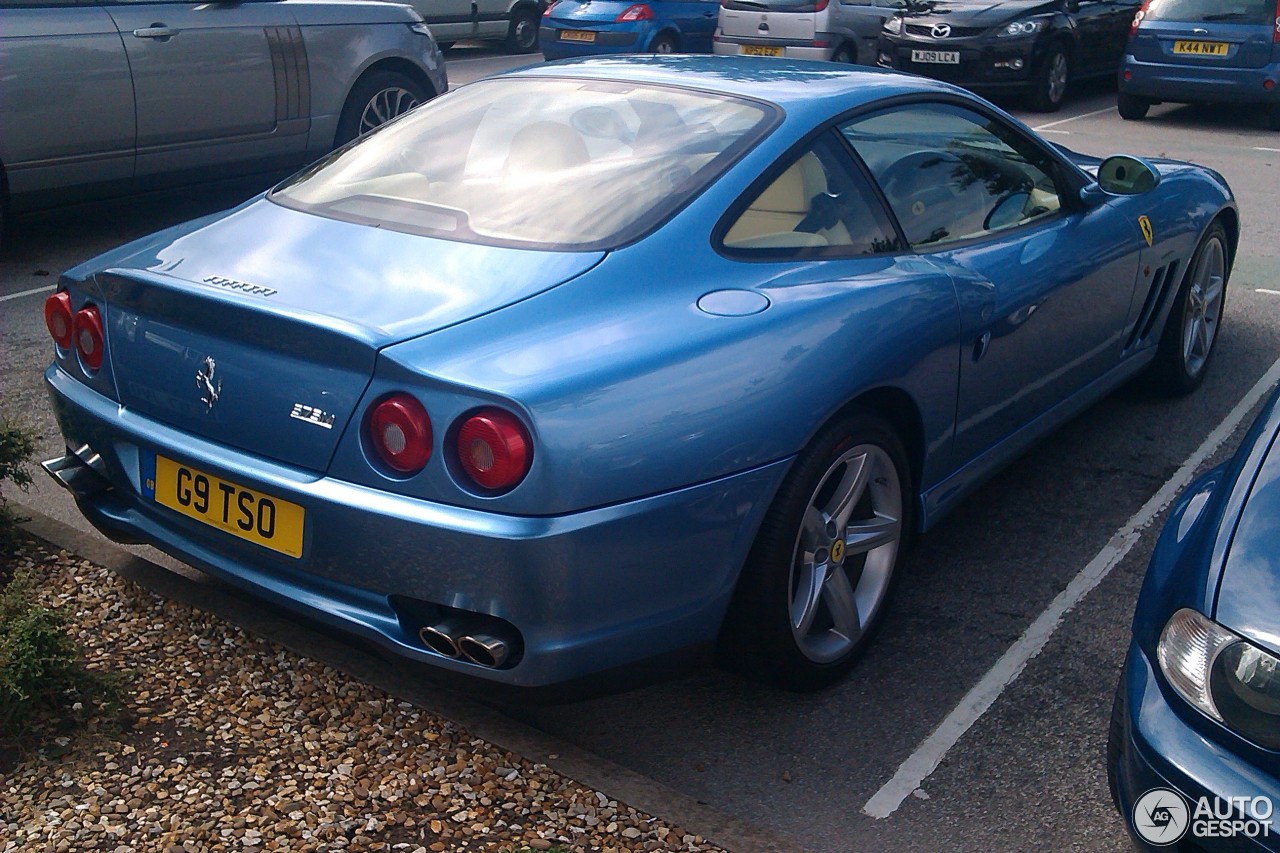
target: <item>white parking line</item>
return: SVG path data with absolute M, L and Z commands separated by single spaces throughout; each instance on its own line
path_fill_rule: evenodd
M 1038 132 L 1080 119 L 1105 113 L 1115 111 L 1114 106 L 1105 108 L 1055 121 L 1034 128 L 1032 129 Z
M 1255 292 L 1268 294 L 1271 295 L 1280 295 L 1280 290 L 1267 289 L 1263 288 L 1256 288 Z
M 1280 153 L 1280 149 L 1276 148 L 1264 147 L 1254 147 L 1252 150 L 1258 151 Z
M 0 302 L 4 302 L 24 297 L 54 290 L 56 285 L 50 285 L 45 287 L 35 288 L 3 296 L 0 296 Z
M 935 769 L 953 746 L 994 703 L 1003 691 L 1044 647 L 1067 613 L 1106 577 L 1140 539 L 1143 531 L 1192 479 L 1200 465 L 1227 439 L 1255 405 L 1280 379 L 1280 362 L 1279 358 L 1228 415 L 1178 470 L 1115 535 L 1053 601 L 939 725 L 900 766 L 895 774 L 863 807 L 864 813 L 876 819 L 888 818 Z

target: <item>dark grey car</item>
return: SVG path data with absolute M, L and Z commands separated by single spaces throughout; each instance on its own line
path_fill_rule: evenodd
M 210 178 L 281 170 L 301 165 L 447 89 L 444 61 L 421 16 L 405 5 L 351 0 L 247 0 L 243 2 L 77 2 L 73 0 L 0 0 L 0 201 L 5 215 Z

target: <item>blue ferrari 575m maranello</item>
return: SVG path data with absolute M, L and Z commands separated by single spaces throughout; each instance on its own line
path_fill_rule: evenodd
M 160 232 L 69 270 L 44 307 L 56 357 L 45 375 L 68 453 L 46 464 L 94 525 L 114 539 L 147 542 L 259 596 L 414 659 L 509 686 L 544 686 L 716 647 L 745 672 L 800 689 L 828 684 L 852 664 L 883 615 L 905 544 L 1022 449 L 1138 373 L 1178 393 L 1200 383 L 1212 357 L 1240 225 L 1231 192 L 1218 174 L 1183 162 L 1085 158 L 1048 144 L 989 103 L 945 83 L 871 69 L 726 57 L 622 57 L 540 66 L 466 85 L 385 126 L 236 209 Z

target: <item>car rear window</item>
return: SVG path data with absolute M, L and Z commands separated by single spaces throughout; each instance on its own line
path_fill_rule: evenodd
M 777 109 L 754 101 L 681 88 L 587 80 L 502 78 L 474 83 L 437 99 L 340 150 L 276 188 L 268 197 L 280 204 L 337 219 L 460 241 L 539 248 L 596 250 L 620 246 L 643 233 L 707 185 L 770 127 Z
M 828 4 L 820 0 L 728 0 L 722 4 L 730 10 L 779 12 L 790 13 L 814 13 L 819 11 L 819 4 L 824 10 Z
M 1275 0 L 1151 0 L 1143 20 L 1156 20 L 1199 23 L 1212 22 L 1246 23 L 1270 25 L 1275 15 Z

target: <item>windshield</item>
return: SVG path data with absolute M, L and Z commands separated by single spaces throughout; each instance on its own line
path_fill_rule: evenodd
M 1236 23 L 1271 24 L 1276 9 L 1274 0 L 1151 0 L 1143 20 L 1160 20 L 1184 22 L 1231 22 Z
M 681 206 L 762 135 L 774 112 L 760 103 L 708 93 L 666 87 L 586 80 L 502 78 L 474 83 L 434 101 L 341 150 L 276 188 L 269 197 L 277 203 L 336 219 L 469 242 L 554 248 L 601 249 L 626 243 Z

